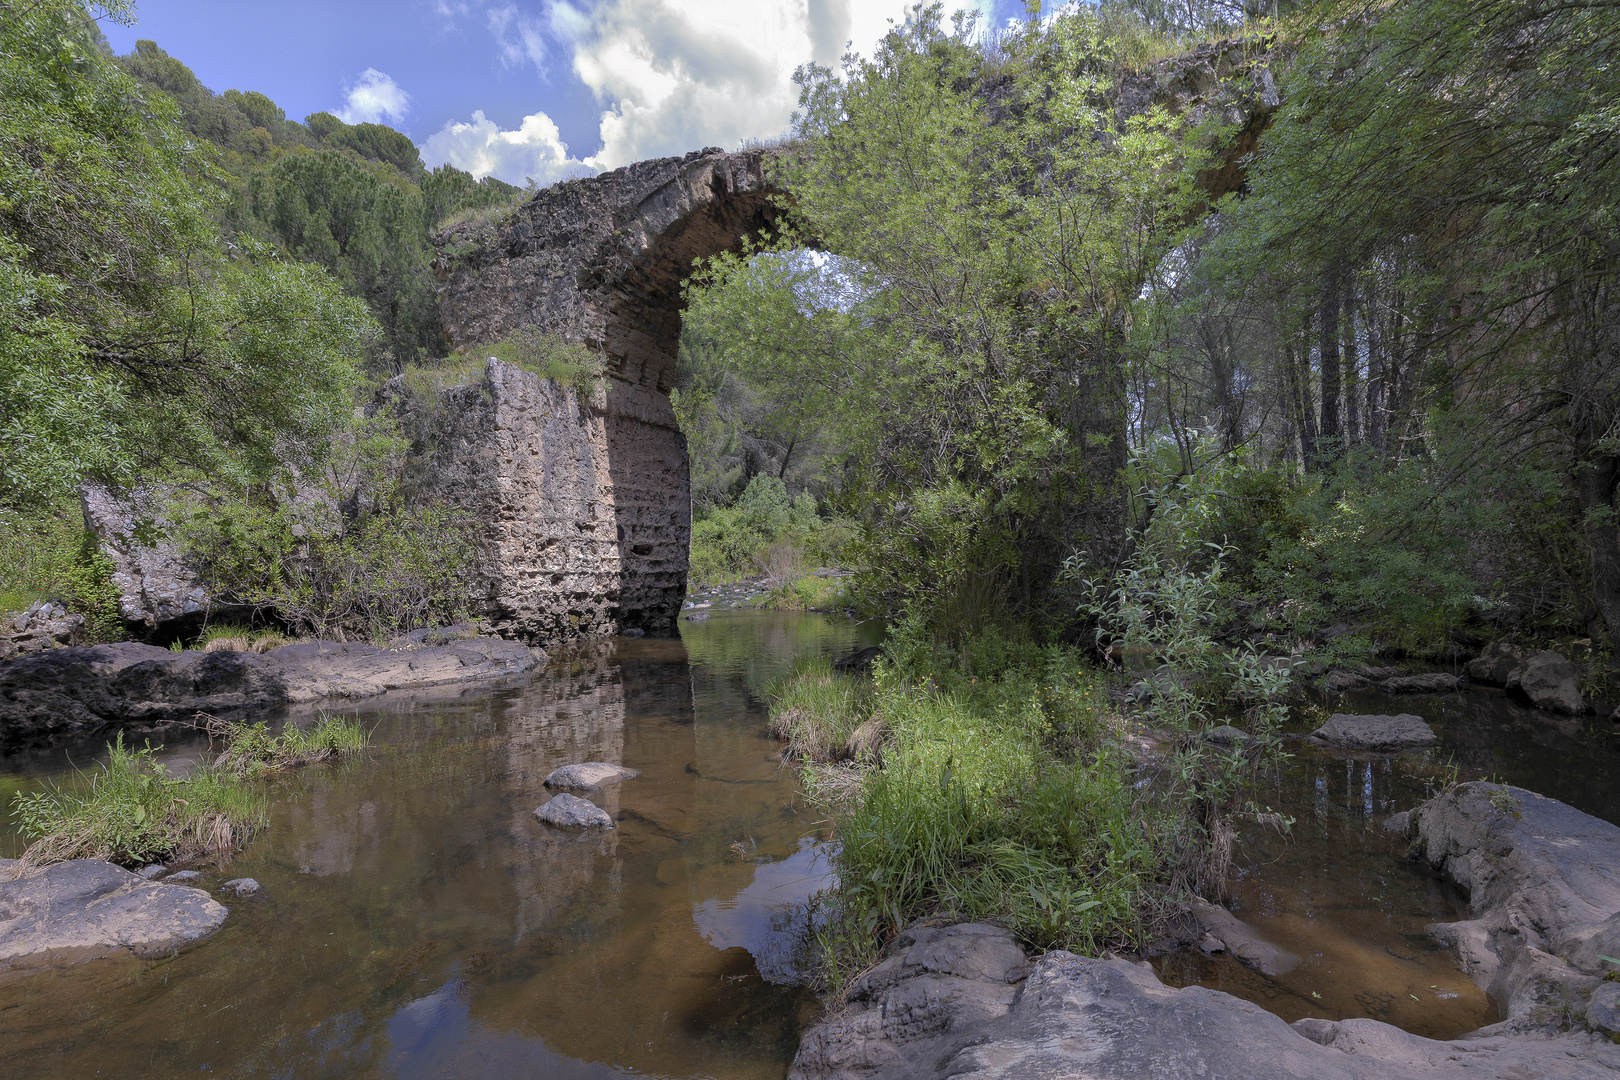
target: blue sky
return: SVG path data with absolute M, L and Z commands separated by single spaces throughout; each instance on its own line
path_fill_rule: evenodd
M 890 20 L 902 17 L 909 0 L 397 0 L 393 2 L 282 0 L 139 0 L 134 25 L 102 24 L 116 52 L 127 53 L 139 38 L 149 38 L 186 64 L 213 90 L 257 90 L 276 100 L 293 120 L 324 109 L 356 121 L 386 122 L 414 138 L 430 167 L 445 162 L 517 183 L 531 176 L 543 182 L 709 145 L 732 147 L 747 139 L 771 138 L 784 132 L 797 94 L 788 77 L 805 60 L 831 63 L 851 38 L 857 51 L 868 52 Z M 998 21 L 1023 14 L 1023 0 L 956 0 Z

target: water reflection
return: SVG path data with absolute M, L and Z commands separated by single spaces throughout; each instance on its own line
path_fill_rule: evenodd
M 1179 985 L 1198 983 L 1243 996 L 1288 1019 L 1372 1017 L 1430 1037 L 1450 1038 L 1499 1019 L 1498 1007 L 1460 973 L 1450 955 L 1432 942 L 1425 925 L 1465 917 L 1466 898 L 1406 856 L 1407 842 L 1380 827 L 1392 813 L 1414 807 L 1452 779 L 1497 778 L 1545 794 L 1610 821 L 1620 821 L 1620 792 L 1609 780 L 1620 771 L 1620 748 L 1607 720 L 1560 717 L 1516 704 L 1497 691 L 1403 697 L 1375 694 L 1347 696 L 1331 702 L 1334 712 L 1415 713 L 1431 723 L 1441 738 L 1436 749 L 1393 757 L 1342 753 L 1294 744 L 1294 757 L 1275 773 L 1261 797 L 1296 820 L 1288 839 L 1252 825 L 1240 830 L 1229 907 L 1265 938 L 1303 957 L 1301 966 L 1284 976 L 1267 977 L 1229 958 L 1182 954 L 1161 960 L 1161 976 Z
M 780 1077 L 814 1001 L 790 979 L 804 929 L 794 909 L 825 871 L 824 836 L 763 731 L 763 689 L 802 650 L 841 654 L 871 636 L 846 621 L 786 613 L 726 612 L 698 625 L 687 641 L 619 641 L 570 650 L 528 683 L 447 701 L 398 697 L 353 709 L 375 730 L 376 747 L 362 759 L 273 781 L 270 830 L 206 883 L 250 875 L 265 887 L 259 898 L 230 901 L 232 916 L 215 940 L 160 962 L 106 961 L 0 986 L 0 1048 L 9 1076 L 67 1077 L 209 1071 L 217 1075 L 298 1077 L 522 1075 L 597 1077 L 629 1071 L 656 1076 Z M 618 820 L 610 834 L 555 832 L 532 817 L 552 768 L 582 759 L 611 761 L 641 770 L 641 777 L 593 798 Z M 0 771 L 13 788 L 31 788 L 62 774 L 34 759 Z

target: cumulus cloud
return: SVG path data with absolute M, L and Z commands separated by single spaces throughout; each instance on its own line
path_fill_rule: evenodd
M 900 23 L 917 0 L 553 0 L 521 8 L 510 0 L 500 0 L 479 9 L 503 67 L 533 65 L 543 78 L 557 74 L 566 62 L 599 102 L 599 149 L 582 159 L 573 158 L 557 136 L 557 126 L 542 112 L 526 117 L 519 131 L 504 131 L 478 111 L 471 123 L 451 122 L 423 144 L 424 161 L 448 161 L 472 172 L 517 182 L 528 175 L 542 181 L 714 145 L 729 147 L 786 134 L 798 99 L 792 71 L 807 61 L 834 67 L 848 46 L 868 55 L 892 23 Z M 991 9 L 989 0 L 959 0 L 947 7 Z
M 530 178 L 542 186 L 572 176 L 594 171 L 577 159 L 571 157 L 555 123 L 544 112 L 525 116 L 517 130 L 503 130 L 479 109 L 473 113 L 471 122 L 450 121 L 421 145 L 424 162 L 451 164 L 480 178 L 490 175 L 512 183 L 521 183 Z
M 344 106 L 335 114 L 346 123 L 382 123 L 386 119 L 398 125 L 409 111 L 410 95 L 387 74 L 369 67 L 362 73 L 357 81 L 345 89 L 346 97 Z

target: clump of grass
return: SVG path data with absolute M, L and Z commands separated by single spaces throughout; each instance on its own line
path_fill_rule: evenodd
M 322 713 L 313 727 L 301 728 L 289 724 L 278 734 L 272 735 L 266 722 L 247 724 L 214 718 L 209 721 L 208 730 L 211 738 L 224 738 L 225 748 L 214 763 L 214 768 L 231 776 L 249 777 L 272 771 L 302 766 L 336 757 L 362 749 L 369 744 L 369 736 L 357 720 Z
M 263 653 L 290 643 L 291 639 L 279 631 L 272 629 L 256 629 L 233 624 L 218 624 L 207 627 L 194 646 L 206 652 L 233 651 Z
M 848 980 L 877 958 L 884 943 L 907 924 L 927 916 L 1000 921 L 1033 947 L 1084 950 L 1143 942 L 1173 874 L 1181 831 L 1169 820 L 1173 807 L 1161 807 L 1132 784 L 1131 762 L 1117 747 L 1116 731 L 1107 721 L 1106 676 L 1066 648 L 973 641 L 974 664 L 917 673 L 882 664 L 871 681 L 838 678 L 823 664 L 803 664 L 776 690 L 775 724 L 802 749 L 807 790 L 830 812 L 839 834 L 838 879 L 817 944 L 819 978 L 831 998 L 840 999 Z
M 277 735 L 270 735 L 267 725 L 210 720 L 209 734 L 226 740 L 224 749 L 213 762 L 201 765 L 184 777 L 171 776 L 149 743 L 138 751 L 125 747 L 121 732 L 111 748 L 107 764 L 80 783 L 16 797 L 12 813 L 22 832 L 35 840 L 21 857 L 25 866 L 43 866 L 72 859 L 97 859 L 128 866 L 222 854 L 242 845 L 269 822 L 265 795 L 248 781 L 265 773 L 324 760 L 365 747 L 370 738 L 357 721 L 323 714 L 315 725 L 305 730 L 290 725 Z
M 842 761 L 875 760 L 888 730 L 874 712 L 873 684 L 868 680 L 837 674 L 823 657 L 800 660 L 776 687 L 769 729 L 775 737 L 787 743 L 784 754 L 812 763 L 823 764 Z
M 225 852 L 245 842 L 268 821 L 264 796 L 243 785 L 239 779 L 213 766 L 200 766 L 185 777 L 170 776 L 165 765 L 152 757 L 157 748 L 148 745 L 138 750 L 125 748 L 121 733 L 111 750 L 108 762 L 77 789 L 58 785 L 50 790 L 16 797 L 12 813 L 23 833 L 35 839 L 21 858 L 25 866 L 41 866 L 72 859 L 98 859 L 129 866 Z
M 853 606 L 853 600 L 844 579 L 810 574 L 774 586 L 761 606 L 778 610 L 815 611 L 834 611 Z

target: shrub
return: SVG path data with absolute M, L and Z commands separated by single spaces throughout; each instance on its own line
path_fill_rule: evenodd
M 0 516 L 0 612 L 19 610 L 39 600 L 55 599 L 86 619 L 80 638 L 85 644 L 121 640 L 126 636 L 119 606 L 119 592 L 111 580 L 114 564 L 98 547 L 95 536 L 85 528 L 83 515 L 76 501 L 66 501 L 43 509 Z

